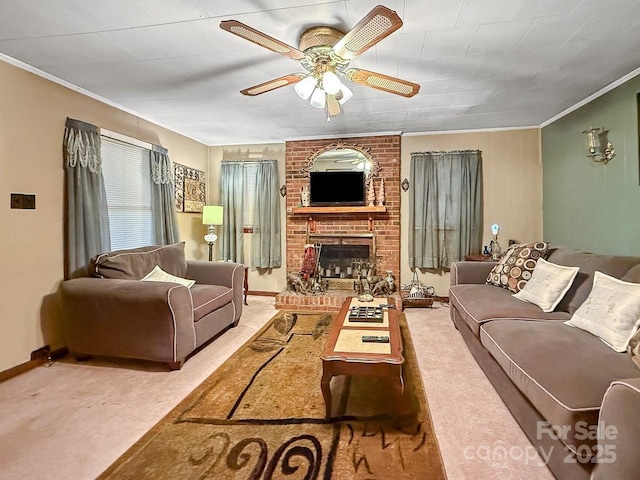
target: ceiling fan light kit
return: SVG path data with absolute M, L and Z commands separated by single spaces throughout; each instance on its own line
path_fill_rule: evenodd
M 351 61 L 402 26 L 402 21 L 395 12 L 378 4 L 358 24 L 345 34 L 334 28 L 323 26 L 310 28 L 300 36 L 299 50 L 235 20 L 222 21 L 220 25 L 222 29 L 270 50 L 290 58 L 300 63 L 306 72 L 289 74 L 240 91 L 245 95 L 254 96 L 286 86 L 294 84 L 296 93 L 304 100 L 309 100 L 312 107 L 326 110 L 327 121 L 341 113 L 341 106 L 353 96 L 353 92 L 342 82 L 341 77 L 358 84 L 405 97 L 411 97 L 418 93 L 420 86 L 415 83 L 381 74 L 352 67 L 348 68 Z

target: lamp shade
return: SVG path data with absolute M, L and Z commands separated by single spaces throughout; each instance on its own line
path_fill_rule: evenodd
M 316 87 L 311 96 L 310 104 L 314 107 L 322 109 L 325 108 L 326 102 L 326 94 L 324 90 L 318 87 Z
M 221 225 L 223 222 L 223 207 L 214 205 L 212 206 L 204 206 L 203 209 L 202 219 L 202 223 L 206 225 Z
M 301 98 L 306 100 L 310 97 L 317 85 L 317 80 L 313 76 L 309 75 L 300 81 L 295 84 L 294 88 L 296 92 Z
M 343 86 L 340 80 L 336 74 L 330 71 L 326 71 L 323 75 L 323 86 L 325 91 L 329 94 L 334 95 L 341 90 Z

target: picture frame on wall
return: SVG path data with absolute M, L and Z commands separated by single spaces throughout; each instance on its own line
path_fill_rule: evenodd
M 174 163 L 175 195 L 175 207 L 178 212 L 189 213 L 201 213 L 206 202 L 206 173 L 180 164 Z

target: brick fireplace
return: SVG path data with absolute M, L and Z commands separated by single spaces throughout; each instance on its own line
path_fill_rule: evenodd
M 288 274 L 300 272 L 306 244 L 322 242 L 322 238 L 374 238 L 375 247 L 373 256 L 379 275 L 391 270 L 399 280 L 400 258 L 400 135 L 388 135 L 386 136 L 356 137 L 339 140 L 346 146 L 355 145 L 367 149 L 373 159 L 377 160 L 380 167 L 379 175 L 373 179 L 376 193 L 384 177 L 386 211 L 371 213 L 349 212 L 314 213 L 306 214 L 298 209 L 294 211 L 301 203 L 301 188 L 308 183 L 308 178 L 303 171 L 312 156 L 329 144 L 336 143 L 337 139 L 286 141 L 285 160 L 287 196 L 286 235 L 287 246 L 286 265 Z M 303 295 L 285 291 L 276 296 L 276 308 L 281 309 L 316 310 L 339 310 L 345 298 L 353 293 L 352 288 L 328 290 L 325 295 Z

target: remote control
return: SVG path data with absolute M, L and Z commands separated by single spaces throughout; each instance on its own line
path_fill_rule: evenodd
M 362 336 L 362 341 L 366 343 L 389 343 L 389 338 L 388 336 L 384 336 L 364 335 L 366 336 Z
M 391 304 L 381 304 L 377 306 L 381 308 L 386 308 L 395 309 L 396 307 L 395 305 Z

